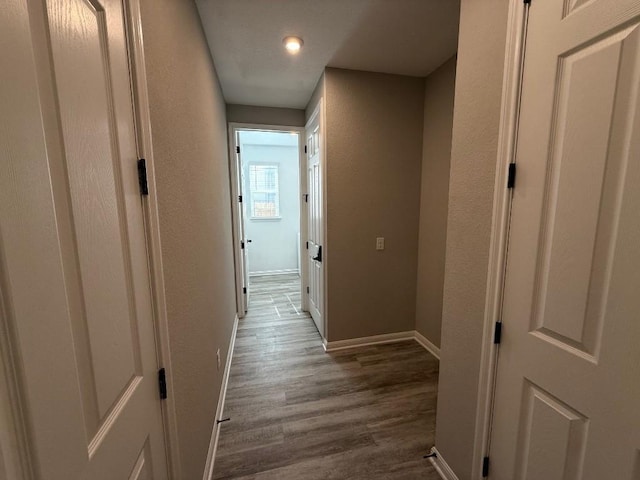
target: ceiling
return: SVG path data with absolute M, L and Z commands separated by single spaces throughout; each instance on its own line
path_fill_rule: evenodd
M 227 103 L 249 105 L 300 108 L 305 107 L 325 66 L 424 77 L 433 71 L 456 52 L 459 14 L 459 0 L 197 0 L 198 8 Z M 304 39 L 303 51 L 296 55 L 289 55 L 282 46 L 282 39 L 291 34 Z

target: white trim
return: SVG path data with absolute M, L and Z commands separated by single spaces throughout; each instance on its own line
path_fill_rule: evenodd
M 416 330 L 414 333 L 414 339 L 430 353 L 437 359 L 440 360 L 440 348 L 438 347 L 429 340 L 419 332 Z
M 436 346 L 419 332 L 415 330 L 412 331 L 398 332 L 387 334 L 349 339 L 330 342 L 323 338 L 322 343 L 323 348 L 327 352 L 372 345 L 395 343 L 410 340 L 414 340 L 424 348 L 437 359 L 440 360 L 440 349 Z
M 335 341 L 327 341 L 323 339 L 323 346 L 327 352 L 330 352 L 344 349 L 381 344 L 394 343 L 409 340 L 415 340 L 415 331 L 404 331 L 406 332 L 401 332 L 364 337 Z
M 287 269 L 277 270 L 261 271 L 249 272 L 249 277 L 269 276 L 274 275 L 300 274 L 300 270 L 297 268 L 293 269 Z
M 506 187 L 508 166 L 515 158 L 520 97 L 522 68 L 526 27 L 527 11 L 523 2 L 510 2 L 503 81 L 502 99 L 493 205 L 492 221 L 482 345 L 476 414 L 472 472 L 471 479 L 478 480 L 482 478 L 482 461 L 489 449 L 498 349 L 492 340 L 495 322 L 501 318 L 501 313 L 508 235 L 509 218 L 511 207 L 511 193 Z
M 431 450 L 431 454 L 436 454 L 428 459 L 431 463 L 437 472 L 443 480 L 460 480 L 444 459 L 438 451 L 434 445 Z
M 132 87 L 136 122 L 138 156 L 146 159 L 146 164 L 149 195 L 142 198 L 150 273 L 158 364 L 165 369 L 167 385 L 168 398 L 161 403 L 165 436 L 168 474 L 174 479 L 182 478 L 180 466 L 176 408 L 173 391 L 173 381 L 164 277 L 156 184 L 146 69 L 140 7 L 140 0 L 124 0 L 127 41 L 129 49 Z
M 213 471 L 219 436 L 220 430 L 220 424 L 216 421 L 221 419 L 223 413 L 233 354 L 239 319 L 238 315 L 236 315 L 230 340 L 227 356 L 216 413 L 205 466 L 203 480 L 211 480 L 213 477 Z
M 237 199 L 240 194 L 244 194 L 238 191 L 238 181 L 239 175 L 238 166 L 235 160 L 236 150 L 236 131 L 242 130 L 293 132 L 298 133 L 298 159 L 300 171 L 306 172 L 304 157 L 305 127 L 228 122 L 229 173 L 231 186 L 231 204 L 233 227 L 233 245 L 235 265 L 236 307 L 239 318 L 244 318 L 245 312 L 242 278 L 242 273 L 240 269 L 242 253 L 239 226 L 240 211 Z M 307 211 L 304 205 L 302 193 L 306 191 L 306 175 L 300 174 L 299 179 L 300 205 L 300 232 L 306 231 L 307 221 Z M 306 268 L 301 258 L 300 260 L 301 267 L 300 272 L 302 280 L 301 287 L 302 309 L 306 311 L 306 301 L 303 290 L 306 283 Z M 302 234 L 299 240 L 300 247 L 299 251 L 304 252 Z M 251 271 L 246 274 L 251 277 Z M 266 221 L 275 219 L 262 219 Z

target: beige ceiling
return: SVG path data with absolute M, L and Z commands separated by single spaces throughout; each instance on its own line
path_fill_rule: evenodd
M 304 108 L 325 66 L 415 76 L 426 76 L 456 52 L 459 14 L 459 0 L 196 0 L 226 101 L 230 103 L 265 106 Z M 301 36 L 304 41 L 303 50 L 296 56 L 289 55 L 282 46 L 282 39 L 289 35 Z

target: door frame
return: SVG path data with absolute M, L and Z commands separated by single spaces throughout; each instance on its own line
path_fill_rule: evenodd
M 520 107 L 521 89 L 529 5 L 524 2 L 510 2 L 508 18 L 500 118 L 494 192 L 486 293 L 476 413 L 474 446 L 473 450 L 472 479 L 482 480 L 483 457 L 489 456 L 491 428 L 493 417 L 494 399 L 499 351 L 499 346 L 493 343 L 495 323 L 501 321 L 512 199 L 512 190 L 507 188 L 509 165 L 515 163 Z
M 138 157 L 146 160 L 147 179 L 149 192 L 147 196 L 142 196 L 144 225 L 147 238 L 147 249 L 149 260 L 151 293 L 156 342 L 156 352 L 158 360 L 158 368 L 165 368 L 167 396 L 161 403 L 164 428 L 168 473 L 170 477 L 176 480 L 182 478 L 179 452 L 177 418 L 169 338 L 169 330 L 164 275 L 155 169 L 146 68 L 140 0 L 123 0 L 125 12 L 125 24 L 129 53 L 131 82 L 137 139 Z
M 168 322 L 162 261 L 161 242 L 150 116 L 141 15 L 140 0 L 123 0 L 123 11 L 129 62 L 137 151 L 138 157 L 146 160 L 147 179 L 149 192 L 148 196 L 141 196 L 143 219 L 147 251 L 157 363 L 165 369 L 168 397 L 160 402 L 165 443 L 168 478 L 181 479 L 177 431 L 177 417 L 173 389 L 173 380 L 170 351 Z M 1 261 L 4 250 L 0 244 L 0 295 L 0 364 L 5 374 L 0 386 L 6 388 L 8 405 L 6 405 L 15 443 L 11 453 L 23 475 L 15 480 L 30 480 L 35 478 L 32 461 L 33 449 L 28 432 L 28 414 L 25 407 L 22 379 L 21 362 L 14 331 L 15 319 L 11 318 L 11 306 L 2 294 L 8 281 Z M 27 11 L 30 18 L 40 12 L 41 5 L 28 2 Z M 0 398 L 3 408 L 6 400 Z
M 242 217 L 240 211 L 238 199 L 239 194 L 238 187 L 238 181 L 240 174 L 235 158 L 237 145 L 236 140 L 238 131 L 257 131 L 294 132 L 298 134 L 299 197 L 300 213 L 300 222 L 299 257 L 301 284 L 300 288 L 301 298 L 301 307 L 303 311 L 308 311 L 307 298 L 304 291 L 308 276 L 308 268 L 303 260 L 304 256 L 305 244 L 303 232 L 307 230 L 308 214 L 304 197 L 304 193 L 307 189 L 306 170 L 306 157 L 304 152 L 305 140 L 305 127 L 233 122 L 228 122 L 229 174 L 231 197 L 231 208 L 233 227 L 233 245 L 235 269 L 236 305 L 238 317 L 242 319 L 245 315 L 243 297 L 243 288 L 242 273 L 240 268 L 242 254 L 239 222 Z M 246 228 L 246 219 L 243 220 Z

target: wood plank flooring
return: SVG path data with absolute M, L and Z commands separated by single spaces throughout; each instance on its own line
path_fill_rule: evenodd
M 214 479 L 341 480 L 423 479 L 440 480 L 439 476 L 424 457 L 434 442 L 434 434 L 438 368 L 438 361 L 414 341 L 357 348 L 330 353 L 324 352 L 319 335 L 310 317 L 300 309 L 300 282 L 296 275 L 251 278 L 249 314 L 239 323 L 223 417 L 232 419 L 222 424 L 214 470 Z

